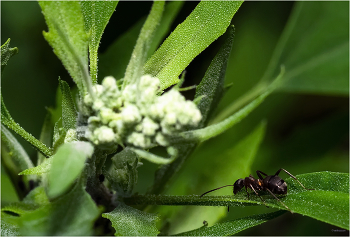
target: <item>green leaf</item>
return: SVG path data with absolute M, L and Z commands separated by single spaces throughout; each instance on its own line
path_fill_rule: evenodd
M 156 51 L 162 41 L 168 33 L 172 24 L 182 7 L 184 3 L 184 1 L 168 1 L 165 6 L 163 15 L 160 23 L 153 37 L 153 39 L 150 46 L 150 50 L 149 50 L 147 59 Z
M 81 11 L 81 7 L 79 1 L 39 1 L 39 4 L 45 17 L 46 22 L 50 32 L 43 32 L 45 38 L 54 50 L 54 52 L 62 62 L 65 67 L 77 85 L 81 96 L 82 96 L 85 91 L 91 92 L 91 80 L 88 71 L 88 35 L 85 30 L 84 19 Z
M 79 141 L 79 142 L 66 143 L 60 146 L 57 151 L 53 158 L 50 171 L 48 177 L 49 186 L 48 191 L 48 195 L 50 198 L 54 198 L 60 195 L 68 189 L 72 184 L 75 179 L 79 176 L 83 169 L 86 159 L 92 155 L 93 151 L 93 146 L 87 142 L 83 142 Z
M 34 137 L 23 129 L 20 125 L 15 122 L 12 118 L 4 103 L 2 95 L 1 96 L 1 123 L 5 125 L 10 129 L 22 137 L 28 142 L 36 149 L 40 152 L 47 157 L 50 157 L 52 153 L 51 149 L 47 147 L 41 142 Z
M 136 81 L 143 73 L 143 66 L 147 59 L 147 55 L 152 41 L 152 38 L 161 19 L 163 11 L 164 5 L 164 1 L 154 1 L 151 11 L 147 18 L 147 19 L 142 28 L 134 49 L 132 53 L 131 58 L 126 70 L 124 78 L 123 87 L 127 85 Z
M 216 107 L 220 100 L 223 94 L 224 88 L 224 82 L 227 64 L 228 60 L 231 50 L 233 42 L 234 34 L 234 30 L 233 26 L 228 28 L 226 35 L 227 38 L 225 42 L 218 53 L 212 61 L 205 74 L 200 84 L 197 86 L 196 90 L 195 99 L 201 96 L 205 96 L 200 100 L 198 107 L 202 115 L 202 119 L 200 127 L 203 127 L 207 122 L 210 115 Z
M 81 7 L 85 22 L 85 26 L 86 30 L 90 33 L 89 44 L 90 73 L 93 84 L 97 82 L 97 74 L 98 66 L 97 68 L 98 56 L 98 49 L 102 35 L 109 20 L 116 8 L 118 1 L 80 1 Z
M 18 53 L 18 47 L 10 48 L 10 39 L 8 39 L 1 47 L 1 71 L 3 71 L 9 60 L 12 56 Z
M 241 231 L 263 223 L 275 218 L 287 212 L 285 211 L 279 211 L 275 212 L 250 216 L 216 224 L 210 227 L 204 226 L 198 229 L 178 234 L 176 235 L 183 236 L 227 236 L 235 234 Z
M 2 124 L 1 127 L 1 140 L 4 151 L 6 150 L 6 153 L 9 154 L 10 159 L 11 157 L 11 162 L 13 162 L 14 168 L 16 173 L 18 173 L 23 170 L 34 167 L 33 166 L 33 164 L 28 155 L 20 144 L 12 134 Z
M 291 178 L 284 179 L 288 186 L 288 192 L 286 196 L 278 195 L 278 198 L 294 213 L 298 213 L 345 229 L 349 229 L 349 174 L 345 173 L 331 172 L 326 171 L 297 175 L 296 177 L 305 187 L 314 189 L 316 190 L 306 190 L 301 187 L 298 182 Z M 243 189 L 242 191 L 233 196 L 212 196 L 208 195 L 201 197 L 199 195 L 179 196 L 169 196 L 155 195 L 135 196 L 124 200 L 128 204 L 138 204 L 167 205 L 192 205 L 215 206 L 237 206 L 264 205 L 259 198 L 253 193 L 248 197 Z M 268 193 L 260 193 L 267 206 L 280 209 L 286 209 L 283 205 Z M 280 176 L 284 177 L 281 172 Z
M 38 166 L 27 169 L 19 173 L 18 175 L 32 175 L 36 174 L 37 175 L 41 175 L 49 172 L 50 171 L 53 159 L 53 157 L 49 157 L 51 158 L 44 159 L 42 163 L 39 165 Z
M 18 236 L 20 235 L 19 231 L 19 227 L 17 222 L 16 221 L 16 217 L 14 217 L 11 215 L 1 212 L 1 225 L 0 232 L 1 236 Z
M 52 115 L 50 111 L 48 110 L 44 119 L 43 125 L 41 131 L 39 140 L 44 144 L 49 147 L 53 146 L 52 145 L 53 131 L 54 128 L 52 120 Z M 38 152 L 38 158 L 37 165 L 39 165 L 45 160 L 45 156 Z
M 225 32 L 230 23 L 232 18 L 242 3 L 242 1 L 204 1 L 199 3 L 192 13 L 187 18 L 184 22 L 180 24 L 170 36 L 166 39 L 162 45 L 147 62 L 144 68 L 145 73 L 159 78 L 161 82 L 161 89 L 163 90 L 178 82 L 178 77 L 181 73 L 197 55 L 210 45 L 212 42 Z
M 280 90 L 284 91 L 302 93 L 323 94 L 349 96 L 349 23 L 348 19 L 349 15 L 349 2 L 297 2 L 294 8 L 287 25 L 276 48 L 268 69 L 264 77 L 264 81 L 270 79 L 282 63 L 286 67 L 285 82 L 281 85 Z
M 33 211 L 23 214 L 20 218 L 19 226 L 21 235 L 34 235 L 38 236 L 47 235 L 59 235 L 63 236 L 72 235 L 91 235 L 92 233 L 93 224 L 98 216 L 100 212 L 96 205 L 89 195 L 80 181 L 79 181 L 70 192 L 56 200 Z
M 102 214 L 102 217 L 109 219 L 112 223 L 113 228 L 116 229 L 115 236 L 156 236 L 159 232 L 156 226 L 156 221 L 160 218 L 155 214 L 147 213 L 134 208 L 128 206 L 122 203 L 119 203 L 118 207 L 111 212 Z
M 59 79 L 60 91 L 61 89 L 62 97 L 62 124 L 65 130 L 67 131 L 70 129 L 76 129 L 77 111 L 75 107 L 73 99 L 70 92 L 70 88 L 67 82 L 64 81 Z

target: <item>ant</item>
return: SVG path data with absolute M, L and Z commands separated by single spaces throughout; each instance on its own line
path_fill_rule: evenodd
M 267 191 L 276 199 L 286 208 L 292 213 L 293 213 L 284 203 L 277 198 L 275 194 L 280 194 L 284 195 L 287 194 L 287 185 L 285 181 L 278 176 L 282 170 L 299 183 L 304 189 L 309 190 L 315 190 L 313 189 L 308 189 L 303 186 L 300 181 L 285 169 L 281 168 L 273 175 L 268 175 L 261 171 L 257 170 L 256 172 L 259 178 L 260 179 L 255 179 L 251 174 L 247 177 L 243 179 L 239 179 L 232 185 L 226 185 L 203 193 L 200 197 L 204 196 L 206 194 L 219 189 L 229 186 L 233 186 L 233 193 L 235 194 L 240 191 L 244 186 L 247 193 L 248 200 L 249 198 L 249 194 L 247 188 L 252 189 L 258 197 L 259 197 L 266 207 L 268 207 L 265 202 L 258 193 L 258 191 Z M 266 176 L 264 179 L 262 175 Z

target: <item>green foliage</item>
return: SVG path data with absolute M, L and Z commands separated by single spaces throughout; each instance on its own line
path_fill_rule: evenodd
M 116 7 L 119 1 L 80 1 L 83 17 L 84 15 L 85 30 L 90 33 L 89 42 L 89 48 L 90 70 L 90 74 L 92 82 L 95 83 L 97 82 L 97 71 L 98 53 L 98 49 L 102 35 L 108 22 Z
M 10 39 L 8 39 L 1 47 L 1 71 L 3 71 L 9 60 L 12 56 L 18 53 L 18 47 L 10 48 Z
M 63 128 L 67 131 L 70 129 L 75 129 L 76 125 L 77 111 L 75 107 L 74 102 L 71 95 L 69 85 L 65 81 L 59 80 L 59 84 L 62 95 L 62 122 Z
M 134 82 L 143 75 L 143 66 L 147 59 L 148 52 L 151 44 L 153 35 L 156 30 L 156 28 L 159 23 L 163 13 L 164 5 L 164 1 L 154 1 L 151 11 L 146 20 L 142 28 L 139 36 L 136 42 L 136 44 L 132 53 L 130 61 L 126 69 L 123 83 L 123 87 Z
M 171 2 L 155 1 L 147 17 L 143 17 L 134 5 L 132 10 L 138 18 L 133 21 L 126 20 L 123 8 L 117 14 L 123 21 L 126 31 L 106 49 L 102 49 L 115 39 L 104 32 L 117 5 L 134 4 L 114 1 L 39 2 L 49 30 L 43 35 L 76 84 L 77 90 L 68 85 L 69 79 L 60 80 L 56 96 L 56 108 L 49 106 L 38 141 L 15 122 L 31 111 L 8 112 L 13 109 L 11 93 L 4 89 L 8 108 L 1 97 L 2 169 L 2 188 L 1 235 L 159 235 L 232 235 L 240 232 L 249 235 L 256 235 L 261 227 L 276 235 L 276 228 L 269 227 L 269 220 L 279 217 L 276 221 L 277 225 L 287 217 L 297 221 L 292 229 L 285 228 L 283 234 L 296 235 L 317 235 L 326 225 L 349 230 L 348 120 L 348 84 L 349 44 L 348 2 L 295 2 L 291 12 L 273 8 L 278 5 L 291 7 L 293 3 L 246 3 L 231 24 L 232 18 L 241 6 L 241 1 L 203 1 L 198 4 L 177 1 Z M 249 187 L 249 200 L 244 189 L 232 196 L 232 188 L 224 188 L 203 196 L 198 195 L 214 188 L 231 185 L 239 178 L 246 177 L 258 169 L 272 175 L 279 167 L 284 167 L 298 178 L 310 190 L 306 190 L 282 172 L 279 176 L 288 184 L 288 193 L 277 200 L 267 192 L 259 192 L 268 207 L 282 209 L 272 213 Z M 12 134 L 8 128 L 39 150 L 37 166 Z M 2 70 L 18 49 L 10 47 L 8 39 L 1 47 Z M 20 57 L 6 67 L 6 77 L 17 77 L 18 68 L 24 68 L 25 78 L 32 78 L 23 61 L 14 72 L 12 67 Z M 56 72 L 49 63 L 46 68 L 36 69 L 48 78 L 58 78 L 46 72 Z M 43 84 L 42 89 L 30 90 L 40 98 L 47 85 Z M 153 98 L 157 103 L 146 104 L 145 99 Z M 183 92 L 187 99 L 194 95 L 193 101 L 186 100 L 178 92 Z M 173 95 L 164 90 L 173 85 Z M 309 221 L 314 219 L 315 227 L 310 228 Z M 11 194 L 18 201 L 10 203 Z M 313 94 L 333 96 L 334 97 L 310 96 Z M 143 77 L 151 80 L 139 80 L 145 74 L 152 74 Z M 35 56 L 41 50 L 35 46 Z M 11 23 L 16 24 L 17 13 Z
M 86 33 L 84 20 L 79 2 L 55 2 L 39 1 L 40 6 L 45 17 L 46 22 L 50 32 L 44 32 L 44 36 L 45 38 L 54 50 L 54 52 L 62 62 L 65 67 L 68 71 L 78 87 L 81 95 L 85 92 L 91 90 L 91 82 L 87 70 L 88 51 L 87 51 L 89 40 L 88 34 Z
M 223 2 L 209 1 L 202 1 L 181 25 L 179 25 L 169 37 L 165 40 L 160 48 L 156 52 L 147 62 L 144 69 L 146 74 L 150 74 L 159 78 L 161 82 L 161 90 L 165 89 L 178 82 L 178 77 L 180 74 L 194 58 L 216 39 L 224 33 L 229 25 L 232 18 L 242 3 L 241 1 L 227 1 Z
M 112 225 L 115 230 L 115 236 L 156 236 L 159 232 L 156 226 L 156 221 L 160 218 L 155 214 L 147 213 L 128 206 L 121 203 L 118 207 L 111 212 L 102 214 L 103 217 L 109 219 L 112 223 Z

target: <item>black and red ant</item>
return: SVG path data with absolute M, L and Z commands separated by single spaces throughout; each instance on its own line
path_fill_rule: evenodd
M 265 205 L 267 207 L 268 207 L 265 202 L 258 193 L 260 191 L 267 191 L 285 207 L 292 213 L 293 213 L 284 203 L 277 198 L 275 194 L 280 194 L 284 195 L 287 194 L 287 184 L 283 179 L 278 176 L 282 170 L 299 183 L 304 189 L 309 190 L 315 190 L 313 189 L 308 189 L 303 186 L 300 181 L 285 169 L 281 168 L 273 175 L 268 175 L 261 171 L 257 170 L 256 172 L 259 178 L 260 179 L 255 179 L 251 174 L 247 177 L 243 179 L 239 179 L 232 185 L 226 185 L 203 193 L 200 197 L 204 196 L 206 194 L 219 189 L 229 186 L 233 186 L 233 193 L 235 194 L 241 190 L 244 186 L 249 200 L 249 194 L 247 188 L 252 189 Z M 266 176 L 264 179 L 262 175 Z

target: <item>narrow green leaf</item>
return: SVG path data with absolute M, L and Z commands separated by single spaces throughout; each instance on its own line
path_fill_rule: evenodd
M 92 233 L 93 224 L 98 216 L 100 212 L 90 195 L 86 191 L 81 181 L 78 181 L 70 192 L 56 200 L 33 211 L 23 214 L 20 218 L 19 226 L 21 235 L 30 235 L 41 236 L 58 235 L 62 236 L 75 235 L 91 235 Z
M 48 110 L 44 119 L 44 122 L 41 131 L 39 140 L 44 144 L 49 147 L 53 146 L 52 145 L 53 131 L 54 128 L 52 120 L 52 115 L 50 111 Z M 37 165 L 39 165 L 47 158 L 39 152 L 38 153 L 38 158 Z
M 70 88 L 67 82 L 64 81 L 59 79 L 60 91 L 61 89 L 62 97 L 62 124 L 65 130 L 74 129 L 76 128 L 77 111 L 75 107 L 73 99 L 70 92 Z
M 85 30 L 84 19 L 81 11 L 81 7 L 79 1 L 39 1 L 39 4 L 45 17 L 46 22 L 50 32 L 43 32 L 45 38 L 54 50 L 54 52 L 62 62 L 65 67 L 77 85 L 81 96 L 86 91 L 91 92 L 91 80 L 88 71 L 88 35 Z
M 42 163 L 39 165 L 38 166 L 27 169 L 19 173 L 18 175 L 41 175 L 49 172 L 50 171 L 53 159 L 53 157 L 45 159 L 44 159 Z
M 102 217 L 109 219 L 112 223 L 113 228 L 116 229 L 115 236 L 156 236 L 159 232 L 156 227 L 156 223 L 159 218 L 156 214 L 148 213 L 139 210 L 128 206 L 122 203 L 119 203 L 118 207 L 113 210 L 112 212 L 108 213 L 103 213 Z
M 162 41 L 168 33 L 170 30 L 171 25 L 180 11 L 184 3 L 184 1 L 168 1 L 165 6 L 163 15 L 160 23 L 155 33 L 152 41 L 150 46 L 150 50 L 149 50 L 147 59 L 156 51 Z
M 254 215 L 230 221 L 219 223 L 214 225 L 210 227 L 204 226 L 198 229 L 190 231 L 177 234 L 179 236 L 227 236 L 232 235 L 249 228 L 259 225 L 277 217 L 287 212 L 285 211 L 278 211 L 270 213 Z
M 280 90 L 291 92 L 349 96 L 349 2 L 297 2 L 294 8 L 287 25 L 279 41 L 263 80 L 269 80 L 282 64 L 286 67 L 285 82 L 281 85 Z
M 48 191 L 48 195 L 50 198 L 54 198 L 60 195 L 68 189 L 72 184 L 75 179 L 79 176 L 83 169 L 86 159 L 92 155 L 93 151 L 93 146 L 87 142 L 80 142 L 76 142 L 66 143 L 60 146 L 57 151 L 53 158 L 50 171 L 48 177 L 49 186 Z
M 33 164 L 28 155 L 20 144 L 16 139 L 10 132 L 10 131 L 6 129 L 7 128 L 2 125 L 1 126 L 1 143 L 3 144 L 3 148 L 7 151 L 8 154 L 10 154 L 11 159 L 14 164 L 16 171 L 18 171 L 17 173 L 26 169 L 34 167 L 33 166 Z
M 197 86 L 196 91 L 195 98 L 202 96 L 204 96 L 198 105 L 198 107 L 202 115 L 201 128 L 206 124 L 211 112 L 215 109 L 223 94 L 224 86 L 224 82 L 227 64 L 228 60 L 231 50 L 233 42 L 234 34 L 234 30 L 233 26 L 228 28 L 226 35 L 227 38 L 225 42 L 218 53 L 212 61 L 205 74 L 200 84 Z
M 22 137 L 28 142 L 36 149 L 40 152 L 47 157 L 51 157 L 52 153 L 51 149 L 46 146 L 45 145 L 23 129 L 20 125 L 15 122 L 12 118 L 4 103 L 2 95 L 1 96 L 1 123 L 5 125 L 16 133 Z
M 147 62 L 144 68 L 145 73 L 159 78 L 161 82 L 161 89 L 163 90 L 178 82 L 178 77 L 181 73 L 197 55 L 210 45 L 212 42 L 225 32 L 230 23 L 232 18 L 242 3 L 242 1 L 201 1 L 184 22 L 178 26 L 172 34 L 166 39 L 162 45 L 156 52 Z
M 14 55 L 18 53 L 18 47 L 10 48 L 10 39 L 8 39 L 1 47 L 1 71 L 3 71 L 5 66 L 6 66 L 10 58 Z
M 123 87 L 137 80 L 143 73 L 143 67 L 147 59 L 147 55 L 152 41 L 152 38 L 161 19 L 163 12 L 164 5 L 164 1 L 154 1 L 151 11 L 147 18 L 147 19 L 142 28 L 134 49 L 132 53 L 131 58 L 126 70 L 124 78 Z
M 89 45 L 90 72 L 91 78 L 93 83 L 97 83 L 98 61 L 98 49 L 102 35 L 109 20 L 116 8 L 118 1 L 80 1 L 81 6 L 84 19 L 86 31 L 90 32 Z
M 285 181 L 288 186 L 288 192 L 286 196 L 278 195 L 278 198 L 294 213 L 298 213 L 345 229 L 349 229 L 349 173 L 330 172 L 326 171 L 297 175 L 296 177 L 305 187 L 314 189 L 316 190 L 306 190 L 301 187 L 297 181 L 289 177 Z M 125 203 L 132 205 L 138 204 L 165 205 L 192 205 L 215 206 L 237 206 L 264 205 L 259 198 L 253 193 L 247 198 L 245 191 L 243 190 L 235 195 L 225 196 L 212 196 L 208 195 L 201 197 L 199 195 L 179 196 L 153 195 L 135 196 L 124 199 Z M 268 193 L 260 193 L 267 206 L 285 210 L 286 208 L 278 201 Z M 279 176 L 283 177 L 282 172 Z

